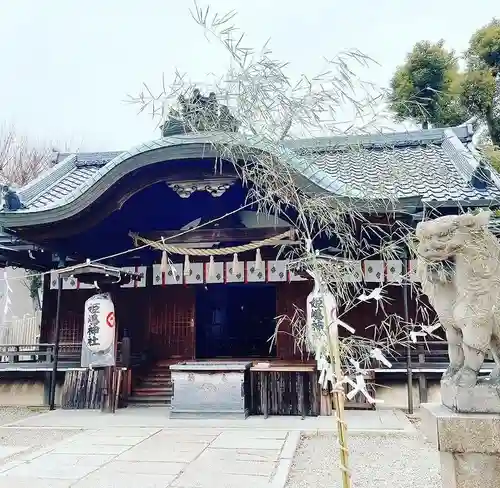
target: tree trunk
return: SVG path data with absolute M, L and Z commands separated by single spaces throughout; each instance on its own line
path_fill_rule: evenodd
M 486 115 L 486 119 L 492 142 L 496 146 L 500 146 L 500 72 L 498 72 L 495 77 L 496 83 L 496 87 L 492 102 L 492 106 L 490 111 Z
M 500 117 L 494 117 L 491 109 L 486 115 L 486 120 L 491 139 L 493 145 L 500 146 Z

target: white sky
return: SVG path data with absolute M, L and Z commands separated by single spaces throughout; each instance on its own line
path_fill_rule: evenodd
M 208 72 L 224 73 L 228 55 L 214 43 L 208 44 L 201 29 L 192 21 L 189 11 L 191 0 L 0 0 L 0 108 L 0 125 L 15 125 L 17 131 L 37 140 L 83 150 L 123 150 L 159 135 L 154 122 L 146 115 L 137 116 L 137 107 L 124 102 L 128 93 L 137 94 L 142 88 L 142 81 L 158 87 L 163 71 L 167 81 L 171 80 L 175 67 L 197 80 L 203 80 Z M 417 2 L 413 0 L 307 0 L 213 0 L 210 4 L 215 11 L 223 13 L 235 8 L 239 13 L 235 23 L 250 36 L 247 44 L 257 48 L 270 36 L 275 58 L 292 63 L 293 70 L 298 73 L 316 73 L 324 66 L 323 57 L 332 57 L 342 49 L 357 48 L 381 63 L 362 75 L 379 86 L 387 86 L 394 69 L 417 41 L 446 39 L 448 47 L 463 53 L 472 33 L 500 13 L 498 0 L 440 0 L 433 2 Z

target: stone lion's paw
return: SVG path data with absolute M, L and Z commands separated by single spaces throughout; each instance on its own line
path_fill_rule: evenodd
M 458 374 L 456 375 L 454 379 L 457 386 L 468 388 L 473 387 L 477 384 L 477 373 L 469 368 L 462 368 Z
M 460 371 L 460 369 L 461 368 L 450 365 L 447 369 L 443 375 L 442 380 L 446 381 L 455 379 L 455 378 Z

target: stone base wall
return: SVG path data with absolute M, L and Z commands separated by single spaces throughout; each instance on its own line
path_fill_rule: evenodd
M 401 380 L 397 381 L 387 381 L 383 382 L 379 380 L 376 384 L 380 385 L 376 387 L 376 398 L 379 399 L 384 400 L 384 403 L 378 404 L 376 408 L 392 408 L 406 410 L 408 405 L 407 383 Z M 434 403 L 441 403 L 440 386 L 440 380 L 436 380 L 434 381 L 429 381 L 427 387 L 427 402 Z M 420 404 L 423 403 L 419 397 L 419 391 L 416 379 L 413 384 L 413 404 L 415 409 L 419 408 Z
M 0 406 L 41 407 L 47 406 L 45 398 L 44 383 L 43 379 L 12 379 L 0 378 Z M 59 384 L 56 389 L 56 405 L 60 405 L 61 395 L 61 389 Z
M 43 379 L 13 379 L 0 378 L 0 406 L 46 406 L 44 398 L 44 383 Z M 376 388 L 376 398 L 384 400 L 384 403 L 378 404 L 376 408 L 383 409 L 391 408 L 407 410 L 407 384 L 403 381 L 394 381 L 392 382 L 385 382 L 383 385 Z M 441 401 L 439 380 L 428 384 L 428 402 L 433 403 L 440 403 Z M 419 397 L 418 386 L 417 382 L 414 382 L 413 392 L 414 408 L 417 409 L 421 403 Z M 56 392 L 56 404 L 60 406 L 61 394 L 61 386 L 59 383 Z

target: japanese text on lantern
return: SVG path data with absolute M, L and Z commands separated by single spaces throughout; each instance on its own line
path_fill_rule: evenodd
M 88 308 L 88 313 L 87 336 L 87 344 L 92 347 L 93 346 L 99 346 L 100 342 L 98 337 L 100 329 L 99 324 L 99 320 L 98 315 L 100 311 L 100 303 L 92 303 Z

